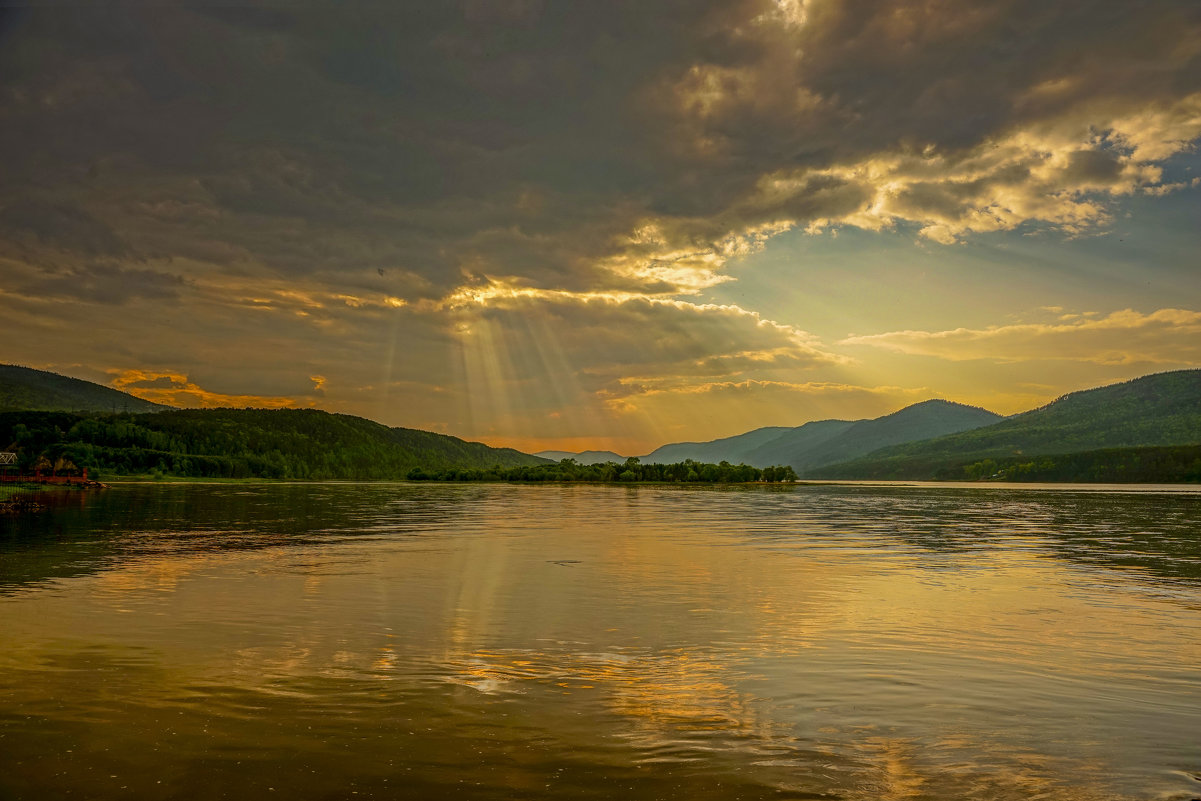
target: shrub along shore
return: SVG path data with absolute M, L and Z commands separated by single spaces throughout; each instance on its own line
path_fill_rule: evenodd
M 774 466 L 760 469 L 746 464 L 733 465 L 724 461 L 717 464 L 699 463 L 692 460 L 669 464 L 643 464 L 634 458 L 622 463 L 611 462 L 588 465 L 579 464 L 570 458 L 554 464 L 482 469 L 451 469 L 436 471 L 415 468 L 407 474 L 406 479 L 417 481 L 462 481 L 523 482 L 579 482 L 602 483 L 634 482 L 643 483 L 718 483 L 795 482 L 798 478 L 791 466 Z

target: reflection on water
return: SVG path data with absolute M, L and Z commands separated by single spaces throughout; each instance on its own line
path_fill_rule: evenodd
M 0 522 L 0 797 L 195 798 L 256 797 L 500 798 L 1191 799 L 1201 792 L 1201 494 L 922 487 L 671 488 L 290 484 L 286 485 L 124 485 L 45 513 Z

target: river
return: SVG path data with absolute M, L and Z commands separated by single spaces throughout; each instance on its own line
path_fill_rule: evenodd
M 1169 488 L 839 485 L 780 487 L 430 485 L 426 484 L 146 484 L 64 495 L 44 512 L 0 518 L 0 799 L 177 799 L 948 799 L 1191 799 L 1201 797 L 1201 492 Z

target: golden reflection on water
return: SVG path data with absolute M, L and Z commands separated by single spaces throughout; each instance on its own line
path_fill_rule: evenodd
M 648 741 L 686 731 L 766 732 L 771 726 L 760 718 L 745 693 L 739 691 L 730 675 L 730 667 L 721 661 L 685 651 L 662 653 L 545 653 L 534 651 L 503 653 L 481 651 L 447 663 L 446 680 L 485 693 L 523 692 L 522 683 L 535 682 L 550 692 L 565 695 L 580 691 L 600 689 L 602 705 L 630 726 L 628 736 Z
M 323 797 L 356 775 L 380 798 L 402 778 L 412 797 L 436 797 L 469 778 L 478 798 L 522 793 L 555 797 L 768 797 L 1065 799 L 1188 797 L 1201 762 L 1193 734 L 1201 728 L 1201 581 L 1171 576 L 1178 562 L 1098 567 L 1102 547 L 1057 538 L 1029 521 L 1065 519 L 1053 496 L 987 507 L 938 495 L 755 494 L 497 487 L 433 495 L 425 529 L 411 526 L 386 489 L 340 501 L 347 536 L 259 548 L 251 530 L 206 548 L 205 531 L 156 538 L 143 520 L 132 551 L 113 550 L 93 573 L 18 587 L 0 600 L 0 747 L 18 767 L 0 782 L 0 796 L 68 787 L 90 797 L 121 797 L 120 788 L 96 785 L 90 769 L 137 770 L 167 777 L 162 797 L 210 797 L 190 786 L 198 770 L 219 777 L 213 793 L 285 785 L 295 797 Z M 426 488 L 392 488 L 409 510 Z M 298 753 L 311 765 L 304 777 L 287 771 Z M 1148 526 L 1137 503 L 1124 526 Z

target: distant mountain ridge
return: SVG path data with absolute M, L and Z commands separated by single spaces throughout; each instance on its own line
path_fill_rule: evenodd
M 0 411 L 11 410 L 114 412 L 149 412 L 165 410 L 169 407 L 147 401 L 124 392 L 92 382 L 22 366 L 0 364 Z
M 1102 449 L 1179 446 L 1201 444 L 1201 370 L 1194 369 L 1154 374 L 1112 385 L 1074 392 L 1040 408 L 1007 418 L 995 424 L 940 437 L 891 446 L 844 463 L 830 464 L 813 473 L 820 478 L 943 478 L 969 475 L 968 467 L 982 461 L 1080 453 Z
M 832 420 L 812 421 L 796 428 L 786 429 L 781 435 L 757 448 L 747 455 L 752 464 L 790 464 L 794 461 L 798 461 L 798 455 L 824 446 L 862 421 Z
M 879 418 L 854 421 L 840 420 L 813 421 L 797 427 L 765 427 L 731 437 L 700 443 L 675 443 L 663 446 L 644 457 L 643 461 L 673 462 L 689 458 L 697 461 L 742 463 L 761 468 L 777 465 L 790 465 L 801 476 L 821 466 L 848 460 L 887 446 L 971 429 L 991 424 L 1003 418 L 999 415 L 977 407 L 936 399 L 915 404 Z
M 715 463 L 725 460 L 732 463 L 747 462 L 746 455 L 791 429 L 784 427 L 764 427 L 741 434 L 706 442 L 683 442 L 664 445 L 640 459 L 645 462 L 674 463 L 690 459 L 700 462 Z
M 858 421 L 824 441 L 812 444 L 802 449 L 795 449 L 784 463 L 790 464 L 802 478 L 823 466 L 849 460 L 889 446 L 928 439 L 987 426 L 1003 419 L 1000 415 L 984 409 L 939 399 L 934 399 L 912 405 L 876 419 Z
M 887 446 L 954 433 L 992 424 L 1004 418 L 988 410 L 944 400 L 934 399 L 915 404 L 879 418 L 855 421 L 839 420 L 812 421 L 797 427 L 764 427 L 737 435 L 704 442 L 683 442 L 666 444 L 639 459 L 645 463 L 677 463 L 688 459 L 704 463 L 742 463 L 761 468 L 780 465 L 792 466 L 802 478 L 806 472 L 830 464 L 849 460 Z M 543 451 L 536 455 L 560 459 L 573 458 L 582 464 L 592 464 L 604 461 L 624 461 L 624 457 L 611 452 L 590 451 L 579 454 L 560 451 Z

